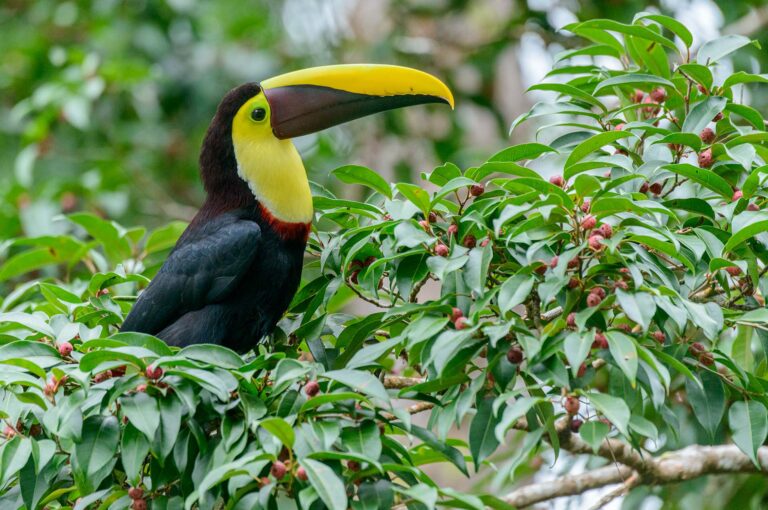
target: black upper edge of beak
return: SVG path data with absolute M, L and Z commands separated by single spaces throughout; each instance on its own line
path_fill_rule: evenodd
M 332 88 L 312 85 L 293 85 L 263 90 L 269 103 L 271 112 L 271 124 L 274 135 L 281 139 L 291 138 L 312 133 L 365 116 L 392 109 L 428 103 L 449 103 L 444 99 L 436 96 L 415 94 L 411 95 L 376 96 L 349 92 Z

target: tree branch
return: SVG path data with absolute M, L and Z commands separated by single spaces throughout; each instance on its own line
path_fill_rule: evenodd
M 622 482 L 632 476 L 633 472 L 630 467 L 610 465 L 581 474 L 565 476 L 549 481 L 534 483 L 515 490 L 503 498 L 506 503 L 519 508 L 528 506 L 560 497 L 578 495 L 590 490 Z
M 503 500 L 516 507 L 523 507 L 561 497 L 581 494 L 589 490 L 620 483 L 621 486 L 605 495 L 594 508 L 599 508 L 615 498 L 640 485 L 661 485 L 675 483 L 713 474 L 768 473 L 768 447 L 760 447 L 758 451 L 759 468 L 742 452 L 734 445 L 705 446 L 693 445 L 655 457 L 651 456 L 643 457 L 637 452 L 629 453 L 630 447 L 617 440 L 605 440 L 597 453 L 604 458 L 615 453 L 617 463 L 576 475 L 567 475 L 550 481 L 531 484 L 512 491 Z M 585 451 L 580 439 L 567 438 L 568 444 L 561 444 L 562 448 L 573 453 L 593 453 L 588 444 Z M 622 461 L 634 463 L 638 469 L 626 465 Z

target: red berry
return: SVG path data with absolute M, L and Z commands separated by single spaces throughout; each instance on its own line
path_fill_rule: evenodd
M 435 254 L 442 257 L 446 257 L 449 253 L 449 250 L 448 246 L 442 243 L 438 243 L 435 248 Z
M 437 220 L 437 216 L 435 212 L 430 211 L 428 217 L 429 222 L 432 223 L 436 222 Z
M 609 347 L 607 339 L 603 333 L 599 331 L 595 333 L 594 340 L 592 346 L 594 348 L 601 349 L 605 349 Z
M 649 188 L 649 190 L 655 195 L 660 195 L 663 189 L 663 184 L 658 182 L 654 182 L 656 183 L 651 184 Z
M 547 267 L 547 265 L 542 263 L 544 262 L 542 261 L 541 260 L 542 264 L 541 265 L 537 265 L 534 270 L 537 274 L 541 275 L 545 274 Z
M 706 144 L 711 144 L 715 140 L 716 136 L 715 132 L 711 128 L 707 127 L 700 132 L 700 139 Z
M 490 240 L 489 238 L 485 238 L 480 242 L 480 246 L 483 247 L 487 246 L 489 244 Z
M 550 261 L 549 266 L 554 269 L 557 265 L 559 261 L 559 257 L 556 254 Z
M 145 384 L 140 384 L 136 387 L 136 391 L 139 392 L 146 392 L 147 388 L 147 385 Z
M 702 343 L 698 342 L 693 342 L 689 347 L 689 353 L 695 357 L 699 357 L 702 353 L 706 351 L 706 349 Z
M 581 227 L 586 230 L 590 230 L 595 227 L 596 223 L 596 218 L 592 215 L 588 215 L 583 218 L 581 223 Z
M 45 395 L 47 396 L 51 396 L 55 394 L 56 390 L 56 383 L 53 381 L 49 381 L 45 383 L 44 390 L 43 390 Z
M 729 266 L 724 269 L 728 272 L 728 274 L 734 277 L 739 276 L 742 272 L 741 268 L 737 266 Z
M 698 154 L 698 163 L 701 168 L 709 168 L 713 165 L 714 159 L 713 161 L 712 149 L 707 149 Z
M 422 229 L 428 232 L 430 231 L 430 226 L 429 221 L 425 220 L 421 220 L 418 222 Z
M 569 280 L 568 285 L 567 285 L 569 289 L 574 289 L 578 287 L 580 283 L 579 279 L 572 276 Z
M 287 470 L 286 465 L 282 462 L 276 459 L 273 463 L 270 469 L 270 474 L 277 480 L 281 480 L 286 474 Z
M 594 293 L 590 293 L 587 297 L 586 301 L 588 306 L 591 307 L 595 307 L 599 305 L 602 301 L 602 298 L 598 295 Z
M 647 193 L 649 189 L 649 185 L 647 182 L 643 182 L 640 187 L 639 190 L 641 193 Z
M 632 329 L 630 325 L 626 323 L 620 323 L 622 324 L 618 324 L 616 327 L 621 330 L 628 334 L 632 332 Z
M 131 487 L 128 491 L 128 496 L 132 499 L 141 499 L 143 496 L 143 489 L 142 489 L 138 487 Z
M 464 317 L 458 317 L 454 322 L 455 329 L 459 330 L 463 330 L 469 326 L 469 324 L 468 320 Z
M 347 463 L 347 467 L 350 471 L 355 472 L 359 471 L 361 467 L 359 463 L 360 462 L 358 462 L 354 460 L 349 460 Z
M 60 355 L 64 357 L 68 356 L 72 353 L 73 347 L 71 343 L 66 341 L 65 342 L 61 342 L 58 346 L 58 350 Z
M 654 102 L 661 103 L 665 101 L 667 97 L 667 94 L 664 88 L 658 87 L 651 92 L 650 97 Z
M 306 396 L 311 398 L 318 394 L 320 390 L 319 383 L 313 380 L 307 382 L 304 387 L 304 391 Z
M 559 175 L 555 175 L 549 178 L 549 182 L 556 186 L 560 187 L 564 187 L 565 183 L 563 176 Z
M 614 283 L 614 288 L 625 290 L 629 289 L 628 288 L 628 285 L 626 281 L 622 280 L 616 280 Z
M 607 239 L 611 238 L 613 234 L 612 226 L 609 224 L 605 223 L 603 224 L 602 224 L 599 230 L 602 236 Z
M 573 269 L 578 267 L 580 263 L 580 257 L 576 256 L 568 262 L 567 266 L 569 269 Z
M 633 96 L 633 101 L 636 103 L 640 103 L 642 102 L 645 95 L 645 94 L 642 90 L 636 89 Z
M 112 371 L 114 377 L 121 377 L 125 375 L 127 366 L 124 365 L 113 368 Z
M 657 103 L 649 96 L 648 96 L 643 99 L 642 103 L 648 105 L 643 108 L 644 112 L 650 115 L 654 115 L 659 112 L 660 109 Z
M 708 366 L 709 366 L 713 365 L 715 361 L 714 358 L 713 354 L 710 352 L 704 352 L 699 356 L 699 360 L 703 365 Z
M 145 373 L 148 378 L 152 380 L 156 380 L 160 379 L 163 375 L 163 368 L 151 365 L 146 369 Z
M 573 396 L 567 396 L 564 401 L 563 406 L 567 413 L 571 415 L 577 415 L 580 407 L 580 403 L 578 398 Z
M 97 384 L 107 380 L 111 378 L 113 374 L 112 374 L 111 370 L 106 370 L 94 376 L 94 382 Z
M 363 266 L 367 267 L 374 263 L 377 259 L 377 257 L 372 255 L 368 257 L 367 257 L 363 263 Z
M 578 371 L 577 372 L 577 377 L 582 377 L 585 375 L 587 368 L 586 364 L 584 363 L 582 363 L 579 367 Z
M 747 210 L 752 211 L 759 211 L 760 209 L 758 205 L 754 203 L 749 203 L 747 206 Z
M 447 229 L 449 236 L 453 236 L 457 234 L 458 232 L 458 226 L 455 224 L 451 224 Z
M 460 308 L 456 307 L 453 307 L 451 313 L 451 320 L 455 322 L 457 319 L 464 316 L 463 312 Z
M 468 235 L 464 237 L 464 239 L 463 243 L 465 247 L 470 248 L 474 248 L 476 245 L 476 240 L 475 236 L 471 235 Z
M 660 331 L 656 331 L 653 333 L 653 337 L 658 343 L 662 344 L 664 343 L 666 338 L 665 334 L 662 331 L 658 330 Z
M 615 131 L 620 131 L 624 129 L 625 125 L 625 123 L 618 123 L 614 128 Z
M 571 328 L 575 328 L 577 327 L 576 320 L 576 315 L 574 312 L 570 312 L 572 313 L 569 313 L 566 319 L 566 323 L 567 327 Z
M 600 287 L 594 287 L 590 292 L 595 294 L 598 295 L 603 300 L 606 296 L 606 292 L 604 288 Z
M 583 420 L 576 418 L 571 421 L 570 426 L 571 431 L 575 433 L 578 433 L 580 429 L 583 424 Z
M 588 242 L 589 246 L 592 250 L 597 251 L 601 250 L 603 246 L 601 240 L 603 239 L 601 235 L 593 235 L 589 237 Z
M 712 120 L 714 121 L 712 122 L 717 122 L 723 119 L 723 114 L 721 113 L 719 113 L 715 115 Z
M 697 84 L 697 88 L 700 93 L 703 94 L 708 94 L 708 92 L 706 88 L 701 84 Z
M 9 425 L 6 425 L 3 433 L 6 438 L 9 439 L 13 438 L 16 434 L 16 430 Z
M 476 184 L 471 186 L 470 191 L 471 195 L 475 197 L 477 197 L 481 195 L 485 192 L 485 188 L 484 185 L 480 184 Z
M 147 508 L 147 504 L 145 500 L 143 499 L 134 499 L 131 506 L 131 510 L 146 510 Z
M 307 481 L 308 477 L 305 469 L 301 466 L 297 468 L 296 473 L 296 478 L 297 478 L 302 481 Z
M 524 354 L 522 350 L 517 346 L 513 346 L 508 350 L 507 355 L 507 359 L 510 363 L 518 365 L 522 362 L 524 358 Z
M 582 204 L 581 207 L 582 212 L 587 213 L 588 213 L 591 207 L 591 201 L 586 199 L 585 199 Z
M 736 190 L 733 195 L 732 197 L 732 201 L 736 201 L 740 200 L 743 196 L 743 192 L 740 190 Z

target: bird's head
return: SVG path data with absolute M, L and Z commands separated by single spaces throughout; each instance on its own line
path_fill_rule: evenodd
M 281 221 L 292 223 L 308 223 L 312 215 L 311 197 L 303 164 L 290 139 L 315 132 L 371 114 L 402 107 L 430 103 L 445 103 L 453 107 L 453 97 L 446 85 L 432 75 L 410 68 L 386 65 L 354 64 L 317 67 L 291 72 L 256 83 L 245 84 L 229 92 L 221 102 L 204 142 L 201 160 L 204 182 L 209 195 L 232 186 L 226 182 L 231 176 L 233 163 L 236 168 L 238 177 L 246 183 L 257 200 L 273 215 Z

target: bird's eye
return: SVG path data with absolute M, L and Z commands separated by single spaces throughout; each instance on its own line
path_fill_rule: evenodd
M 259 122 L 264 120 L 266 116 L 266 110 L 262 108 L 256 108 L 251 112 L 251 116 L 252 120 Z

